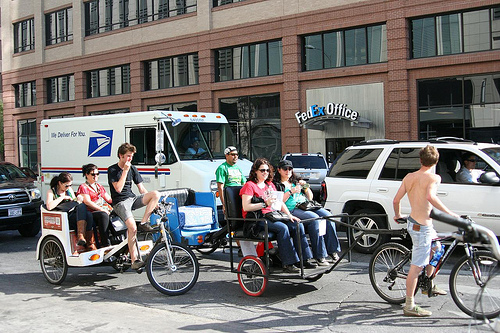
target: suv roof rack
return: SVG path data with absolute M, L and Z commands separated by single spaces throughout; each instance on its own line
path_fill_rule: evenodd
M 355 146 L 367 145 L 378 144 L 393 144 L 401 142 L 397 140 L 385 139 L 372 139 L 370 140 L 366 140 L 356 143 L 352 144 Z
M 444 143 L 459 143 L 478 144 L 475 141 L 461 138 L 455 137 L 437 137 L 439 138 L 430 139 L 429 142 Z

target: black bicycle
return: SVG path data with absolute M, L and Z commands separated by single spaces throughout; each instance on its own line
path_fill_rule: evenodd
M 439 273 L 444 263 L 448 260 L 455 249 L 462 243 L 465 253 L 454 265 L 449 278 L 449 287 L 452 298 L 456 305 L 465 313 L 475 318 L 481 319 L 497 317 L 500 313 L 500 278 L 495 278 L 499 273 L 499 261 L 500 257 L 498 240 L 491 230 L 475 224 L 469 219 L 458 219 L 438 211 L 433 211 L 430 217 L 451 224 L 460 228 L 457 232 L 437 235 L 453 240 L 437 263 L 434 273 L 428 278 L 423 270 L 419 277 L 415 294 L 420 290 L 426 291 L 428 296 L 432 298 L 432 281 Z M 370 282 L 378 295 L 389 303 L 400 304 L 405 301 L 406 293 L 406 279 L 411 263 L 411 250 L 400 244 L 391 242 L 383 245 L 376 250 L 371 259 L 369 267 Z M 492 252 L 475 248 L 473 243 L 480 241 L 485 244 L 489 243 Z

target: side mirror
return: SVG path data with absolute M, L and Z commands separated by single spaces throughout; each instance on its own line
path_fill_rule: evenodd
M 165 164 L 166 158 L 165 154 L 161 153 L 157 153 L 155 156 L 155 160 L 158 165 L 162 165 L 164 162 Z
M 487 172 L 485 172 L 479 177 L 479 181 L 482 183 L 491 184 L 498 184 L 500 183 L 500 179 L 495 172 L 491 171 Z

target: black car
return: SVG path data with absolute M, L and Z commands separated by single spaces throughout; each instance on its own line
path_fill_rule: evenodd
M 6 162 L 0 162 L 0 230 L 18 230 L 22 236 L 29 237 L 33 237 L 37 235 L 40 230 L 40 207 L 43 203 L 40 191 L 36 186 L 35 179 L 29 177 L 13 164 Z

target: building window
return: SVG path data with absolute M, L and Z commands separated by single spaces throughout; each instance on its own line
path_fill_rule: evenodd
M 36 81 L 27 82 L 14 85 L 15 95 L 16 107 L 23 107 L 32 106 L 36 105 Z
M 246 0 L 213 0 L 213 7 L 223 6 L 224 5 L 233 3 L 242 2 Z
M 278 162 L 282 155 L 281 146 L 280 96 L 281 95 L 277 93 L 263 95 L 247 96 L 219 99 L 219 109 L 221 113 L 225 115 L 234 133 L 236 134 L 239 147 L 240 154 L 251 160 L 260 157 L 265 157 L 275 166 Z
M 151 111 L 157 110 L 174 111 L 176 111 L 197 112 L 197 103 L 198 102 L 194 101 L 192 102 L 174 103 L 168 104 L 156 105 L 152 106 L 148 106 L 148 110 Z
M 90 116 L 101 115 L 105 115 L 123 113 L 128 113 L 131 111 L 127 108 L 123 108 L 121 109 L 105 110 L 90 112 L 89 114 Z
M 482 51 L 500 48 L 500 26 L 497 22 L 500 11 L 500 7 L 484 9 L 458 13 L 440 15 L 415 19 L 411 20 L 412 58 L 418 58 L 429 57 L 461 53 Z
M 34 170 L 38 170 L 37 166 L 38 162 L 37 157 L 37 148 L 36 119 L 29 119 L 25 120 L 19 120 L 18 123 L 19 154 L 19 165 L 22 167 L 28 167 Z
M 51 45 L 68 41 L 73 39 L 73 31 L 72 8 L 68 8 L 51 13 L 45 15 L 46 33 L 46 46 Z
M 279 41 L 273 41 L 256 44 L 241 46 L 216 50 L 216 82 L 248 78 L 282 74 L 282 43 L 280 39 Z
M 450 136 L 468 139 L 480 142 L 489 142 L 500 143 L 500 73 L 493 73 L 460 77 L 444 78 L 418 81 L 418 99 L 420 134 L 420 139 L 427 140 L 432 138 Z
M 109 95 L 117 95 L 130 93 L 130 65 L 124 65 L 115 67 L 91 71 L 87 73 L 87 98 L 108 96 Z
M 387 47 L 386 24 L 363 27 L 323 33 L 306 36 L 303 37 L 303 69 L 307 71 L 348 66 L 361 65 L 369 63 L 378 63 L 387 61 Z
M 85 7 L 85 35 L 87 36 L 113 30 L 161 19 L 189 13 L 196 12 L 197 8 L 197 0 L 92 0 L 84 3 Z
M 68 75 L 47 79 L 47 103 L 53 103 L 69 101 L 75 100 L 74 81 L 74 75 Z
M 17 53 L 30 50 L 34 50 L 35 46 L 35 38 L 34 19 L 32 18 L 16 23 L 15 22 L 13 26 L 14 34 L 14 53 Z
M 190 54 L 149 61 L 145 62 L 145 75 L 146 79 L 145 86 L 145 90 L 152 90 L 184 86 L 198 84 L 199 73 L 198 56 L 197 54 Z

